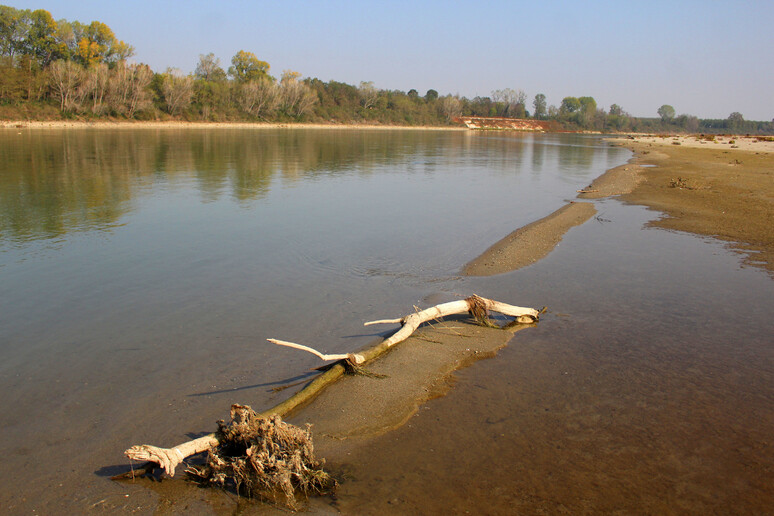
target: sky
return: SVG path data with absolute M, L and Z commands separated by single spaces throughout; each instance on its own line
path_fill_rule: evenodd
M 603 110 L 615 103 L 634 116 L 656 117 L 660 105 L 671 104 L 678 113 L 707 118 L 727 118 L 731 112 L 741 112 L 747 120 L 774 120 L 774 0 L 694 0 L 540 1 L 338 1 L 98 0 L 0 0 L 6 5 L 21 9 L 47 9 L 55 18 L 88 23 L 96 19 L 110 26 L 118 38 L 135 47 L 134 61 L 148 64 L 157 72 L 173 67 L 192 73 L 201 54 L 215 53 L 225 70 L 238 50 L 251 52 L 271 65 L 270 73 L 278 78 L 288 68 L 304 76 L 355 84 L 371 80 L 378 89 L 426 91 L 433 88 L 443 95 L 490 96 L 493 90 L 510 88 L 527 92 L 529 109 L 535 93 L 545 94 L 549 105 L 559 105 L 565 96 L 592 96 Z

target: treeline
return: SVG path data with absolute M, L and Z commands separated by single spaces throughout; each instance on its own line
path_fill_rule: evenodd
M 157 74 L 146 65 L 127 62 L 134 52 L 133 47 L 119 40 L 105 23 L 94 21 L 87 25 L 76 21 L 56 20 L 45 10 L 22 10 L 0 5 L 0 119 L 112 118 L 146 120 L 314 122 L 327 123 L 368 123 L 410 125 L 446 125 L 460 115 L 554 120 L 567 130 L 613 132 L 643 132 L 774 133 L 774 122 L 751 122 L 734 112 L 726 120 L 701 120 L 689 114 L 676 115 L 673 107 L 665 105 L 658 109 L 658 118 L 634 118 L 615 103 L 607 110 L 599 108 L 593 97 L 565 97 L 559 106 L 548 106 L 545 95 L 538 92 L 530 102 L 525 92 L 508 88 L 491 92 L 491 96 L 469 99 L 456 95 L 441 95 L 433 88 L 421 95 L 416 89 L 405 91 L 377 89 L 372 82 L 361 82 L 358 86 L 312 78 L 302 78 L 300 73 L 286 69 L 278 79 L 270 75 L 270 64 L 260 60 L 253 53 L 241 50 L 233 56 L 227 70 L 213 53 L 200 56 L 195 71 L 187 76 L 173 67 Z

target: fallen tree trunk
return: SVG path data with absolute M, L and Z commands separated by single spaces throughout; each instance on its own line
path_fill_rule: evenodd
M 469 313 L 481 322 L 487 322 L 487 311 L 494 311 L 513 317 L 520 323 L 532 323 L 538 320 L 539 311 L 532 308 L 519 307 L 473 295 L 466 299 L 440 304 L 433 307 L 410 314 L 402 318 L 367 322 L 365 325 L 401 323 L 401 329 L 384 341 L 358 354 L 336 355 L 327 355 L 303 345 L 270 339 L 273 343 L 310 352 L 325 360 L 339 360 L 336 363 L 287 400 L 259 414 L 262 418 L 276 415 L 283 415 L 312 398 L 324 388 L 346 372 L 346 362 L 356 365 L 362 364 L 374 359 L 390 348 L 406 339 L 423 323 L 450 315 Z M 170 476 L 174 476 L 175 468 L 189 456 L 214 448 L 220 444 L 217 434 L 213 433 L 194 440 L 188 441 L 172 448 L 164 448 L 148 445 L 134 446 L 125 451 L 125 455 L 132 460 L 148 461 L 159 465 Z M 120 476 L 133 477 L 134 473 Z

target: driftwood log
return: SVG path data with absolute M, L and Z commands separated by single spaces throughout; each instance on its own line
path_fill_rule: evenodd
M 469 313 L 481 321 L 486 321 L 488 311 L 492 311 L 516 318 L 518 323 L 531 323 L 538 320 L 539 311 L 532 308 L 519 307 L 473 295 L 465 299 L 441 304 L 408 315 L 402 318 L 367 322 L 365 325 L 383 324 L 402 324 L 401 328 L 389 338 L 380 343 L 357 354 L 326 355 L 309 347 L 275 339 L 268 339 L 273 343 L 310 352 L 327 361 L 334 360 L 338 361 L 287 400 L 259 414 L 263 417 L 283 415 L 312 398 L 324 388 L 345 373 L 347 361 L 357 366 L 374 359 L 396 344 L 405 340 L 423 323 L 451 315 Z M 125 455 L 132 460 L 149 461 L 143 467 L 146 471 L 157 463 L 169 476 L 174 476 L 175 468 L 188 457 L 218 446 L 219 442 L 216 432 L 178 445 L 172 448 L 164 448 L 148 445 L 134 446 L 125 451 Z

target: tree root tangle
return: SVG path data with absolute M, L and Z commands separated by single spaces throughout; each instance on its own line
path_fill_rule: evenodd
M 335 480 L 323 471 L 321 462 L 315 459 L 309 426 L 305 429 L 285 423 L 278 414 L 267 418 L 260 416 L 249 407 L 235 404 L 231 408 L 231 422 L 219 421 L 216 435 L 219 444 L 209 450 L 206 465 L 199 467 L 191 466 L 185 471 L 203 482 L 225 487 L 231 484 L 240 495 L 282 503 L 292 508 L 297 508 L 296 491 L 306 494 L 320 494 L 331 490 L 335 485 Z

